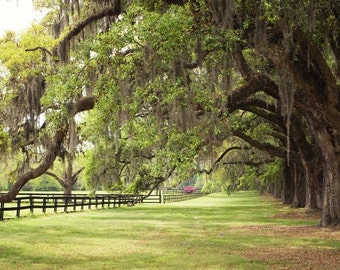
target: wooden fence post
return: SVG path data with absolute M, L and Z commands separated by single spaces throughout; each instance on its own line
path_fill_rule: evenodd
M 5 204 L 6 203 L 2 202 L 0 204 L 0 220 L 3 220 L 4 218 L 4 208 Z
M 114 199 L 113 208 L 116 208 L 116 198 L 118 197 L 114 196 Z
M 17 201 L 17 206 L 16 217 L 19 218 L 20 216 L 21 201 L 21 198 L 18 198 Z
M 34 199 L 30 193 L 29 197 L 30 207 L 30 211 L 32 215 L 34 212 Z
M 43 207 L 42 211 L 45 215 L 46 211 L 46 205 L 48 198 L 44 197 L 43 200 L 43 204 L 42 208 Z
M 83 211 L 85 199 L 86 198 L 82 197 L 81 206 L 81 211 Z
M 73 206 L 73 211 L 76 212 L 77 201 L 77 197 L 78 196 L 74 195 Z
M 98 206 L 98 197 L 96 194 L 95 199 L 95 207 L 97 210 Z
M 68 213 L 67 209 L 68 207 L 68 203 L 70 198 L 66 198 L 68 199 L 64 200 L 64 212 Z
M 57 213 L 58 201 L 57 203 L 58 199 L 57 197 L 52 198 L 54 199 L 54 212 Z

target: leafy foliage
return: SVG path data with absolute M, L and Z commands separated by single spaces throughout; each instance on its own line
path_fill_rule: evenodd
M 3 150 L 18 152 L 22 149 L 19 172 L 43 168 L 35 175 L 39 175 L 58 157 L 71 163 L 81 148 L 87 155 L 86 180 L 89 188 L 100 188 L 123 191 L 142 192 L 164 185 L 175 186 L 188 180 L 204 182 L 201 173 L 208 174 L 204 188 L 211 190 L 257 189 L 261 191 L 268 188 L 283 189 L 291 185 L 293 192 L 275 191 L 283 196 L 285 202 L 290 202 L 305 193 L 315 194 L 313 204 L 317 205 L 317 199 L 338 194 L 338 162 L 336 158 L 339 143 L 338 58 L 338 12 L 332 1 L 271 1 L 126 1 L 73 1 L 37 1 L 37 5 L 52 8 L 45 20 L 50 20 L 54 39 L 50 38 L 44 27 L 34 26 L 19 39 L 9 32 L 1 42 L 0 59 L 8 71 L 1 83 L 1 115 L 7 116 L 0 124 L 4 133 L 0 136 Z M 314 170 L 311 164 L 320 169 L 322 160 L 333 161 L 332 165 L 324 163 L 330 174 L 321 181 L 331 181 L 326 186 L 336 190 L 325 192 L 317 188 L 322 169 Z M 334 207 L 335 214 L 325 214 L 325 218 L 331 216 L 340 217 L 339 207 Z M 284 173 L 288 178 L 283 186 L 278 180 Z M 32 164 L 33 156 L 35 161 L 41 159 L 45 167 Z M 92 110 L 78 118 L 77 113 L 85 110 Z M 23 184 L 17 183 L 16 188 L 20 189 Z M 9 148 L 7 134 L 11 139 Z M 22 183 L 31 179 L 22 178 Z M 337 200 L 332 198 L 329 205 Z

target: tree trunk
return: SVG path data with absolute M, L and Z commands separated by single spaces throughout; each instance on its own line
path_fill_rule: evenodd
M 334 151 L 332 144 L 328 141 L 323 140 L 324 144 L 323 150 L 324 164 L 324 169 L 323 174 L 324 178 L 324 187 L 323 206 L 323 210 L 321 224 L 323 226 L 340 226 L 340 175 L 339 171 L 340 167 L 340 155 Z M 321 137 L 327 137 L 326 135 Z
M 72 193 L 72 189 L 75 182 L 74 183 L 73 174 L 73 161 L 74 161 L 73 157 L 74 151 L 73 146 L 71 146 L 71 152 L 72 153 L 66 152 L 66 160 L 67 164 L 66 165 L 66 169 L 64 175 L 64 184 L 65 182 L 64 190 L 64 194 L 65 198 L 70 199 L 70 197 Z M 71 137 L 75 135 L 74 133 L 74 129 L 69 129 L 69 136 Z M 70 125 L 71 126 L 74 124 L 74 120 L 72 118 Z
M 65 197 L 70 197 L 72 193 L 73 184 L 69 182 L 67 182 L 64 189 L 64 193 L 63 193 Z
M 305 207 L 307 208 L 314 209 L 318 209 L 317 196 L 317 190 L 316 185 L 317 179 L 317 175 L 315 175 L 315 171 L 312 165 L 303 159 L 302 160 L 302 165 L 304 169 L 305 174 L 306 186 L 306 192 Z
M 319 209 L 322 209 L 323 203 L 324 188 L 323 171 L 320 167 L 319 170 L 320 170 L 318 174 L 316 174 L 317 176 L 316 189 L 317 201 L 317 205 Z
M 291 167 L 292 172 L 294 181 L 293 199 L 292 206 L 295 207 L 304 207 L 305 205 L 305 201 L 306 195 L 305 197 L 306 191 L 306 187 L 305 183 L 306 183 L 304 176 L 305 177 L 303 170 L 298 164 L 292 164 Z
M 329 132 L 330 128 L 317 116 L 310 114 L 307 118 L 309 124 L 312 128 L 314 137 L 321 149 L 323 166 L 323 201 L 321 226 L 340 226 L 340 160 L 339 143 L 335 137 Z
M 284 204 L 291 204 L 293 201 L 293 196 L 294 180 L 293 175 L 291 169 L 288 165 L 286 161 L 285 163 L 284 172 L 284 178 L 282 190 L 281 200 L 282 200 Z
M 7 193 L 0 195 L 0 202 L 10 202 L 14 199 L 21 189 L 27 182 L 44 174 L 52 165 L 56 157 L 61 144 L 65 136 L 65 130 L 60 129 L 56 133 L 50 147 L 44 157 L 40 165 L 39 166 L 24 173 L 20 175 L 11 188 Z

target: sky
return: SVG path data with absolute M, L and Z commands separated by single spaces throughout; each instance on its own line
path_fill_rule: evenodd
M 2 36 L 6 30 L 10 30 L 18 32 L 22 31 L 30 25 L 38 16 L 38 12 L 34 11 L 32 0 L 0 0 L 0 36 Z

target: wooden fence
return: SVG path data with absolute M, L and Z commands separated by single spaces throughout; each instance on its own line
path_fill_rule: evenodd
M 208 195 L 208 193 L 199 192 L 196 192 L 192 193 L 183 193 L 165 194 L 163 196 L 163 203 L 169 203 L 176 202 L 193 199 L 199 197 Z
M 205 193 L 197 193 L 161 194 L 154 194 L 144 199 L 141 195 L 129 194 L 100 194 L 93 196 L 89 196 L 85 194 L 73 194 L 68 196 L 58 193 L 21 193 L 10 203 L 0 203 L 0 220 L 2 220 L 13 217 L 17 217 L 18 218 L 24 215 L 31 214 L 53 212 L 71 212 L 82 211 L 86 209 L 111 208 L 115 208 L 124 205 L 133 205 L 137 203 L 168 203 L 186 200 L 206 195 Z
M 38 212 L 46 213 L 47 211 L 60 212 L 83 211 L 84 209 L 112 208 L 119 207 L 122 205 L 132 205 L 141 201 L 141 197 L 139 195 L 121 194 L 112 194 L 98 195 L 91 197 L 87 195 L 77 194 L 69 196 L 65 196 L 61 194 L 28 194 L 30 195 L 20 194 L 10 203 L 0 203 L 0 220 L 6 219 L 5 214 L 7 212 L 15 212 L 15 217 L 19 218 L 24 213 L 28 213 L 33 214 Z

